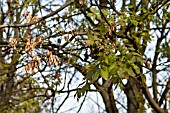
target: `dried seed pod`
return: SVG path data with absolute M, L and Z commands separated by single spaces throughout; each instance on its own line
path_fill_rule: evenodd
M 38 22 L 38 16 L 36 15 L 31 19 L 35 22 Z
M 13 38 L 9 44 L 11 46 L 15 49 L 16 49 L 16 46 L 18 42 L 18 39 L 17 38 Z

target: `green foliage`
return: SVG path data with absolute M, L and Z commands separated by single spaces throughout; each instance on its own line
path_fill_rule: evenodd
M 6 2 L 1 4 L 0 27 L 0 84 L 3 88 L 2 94 L 0 91 L 0 101 L 3 100 L 0 110 L 5 113 L 11 112 L 15 113 L 16 112 L 22 113 L 27 112 L 40 112 L 43 106 L 49 109 L 49 105 L 45 106 L 47 100 L 52 100 L 51 109 L 55 110 L 55 102 L 57 95 L 65 92 L 69 94 L 75 90 L 70 88 L 74 79 L 78 76 L 83 76 L 83 79 L 80 84 L 76 84 L 76 91 L 75 95 L 78 99 L 86 95 L 91 88 L 92 84 L 96 83 L 101 87 L 105 88 L 104 83 L 113 78 L 109 85 L 115 84 L 114 85 L 124 91 L 126 86 L 121 80 L 129 80 L 130 77 L 136 78 L 141 87 L 146 85 L 147 77 L 144 72 L 145 67 L 150 74 L 153 80 L 158 76 L 159 72 L 163 71 L 169 72 L 168 64 L 170 60 L 169 31 L 170 12 L 168 10 L 170 3 L 166 0 L 156 3 L 156 0 L 151 0 L 147 5 L 147 0 L 132 2 L 134 0 L 124 1 L 118 10 L 115 1 L 106 3 L 105 7 L 101 6 L 101 2 L 85 0 L 74 0 L 58 1 L 54 2 L 51 0 L 44 2 L 45 0 L 38 1 L 32 0 L 18 1 L 20 0 L 6 0 Z M 151 63 L 148 63 L 148 46 L 153 40 L 157 41 L 156 46 L 153 43 L 155 49 Z M 140 101 L 138 111 L 144 112 L 145 108 L 143 107 L 144 99 L 142 94 L 140 94 L 135 97 Z M 165 63 L 160 63 L 163 68 L 158 69 L 159 62 L 164 61 L 164 60 L 168 61 Z M 153 82 L 152 87 L 156 87 L 160 84 Z M 160 95 L 163 93 L 156 90 L 157 94 L 152 95 Z M 5 95 L 6 102 L 2 98 L 7 91 L 9 93 Z M 100 77 L 103 81 L 100 85 L 99 81 Z M 96 87 L 95 87 L 98 92 L 103 92 Z M 106 91 L 108 94 L 108 87 L 106 84 Z M 158 101 L 155 96 L 153 101 Z M 5 103 L 11 101 L 9 105 Z M 165 81 L 161 80 L 164 84 Z
M 80 85 L 77 89 L 77 91 L 75 96 L 77 96 L 77 100 L 81 99 L 79 98 L 83 96 L 84 96 L 85 92 L 86 94 L 89 89 L 90 91 L 90 85 L 87 81 L 81 88 Z
M 92 63 L 89 67 L 89 65 L 84 68 L 87 73 L 85 77 L 85 79 L 89 80 L 93 83 L 94 82 L 98 79 L 99 75 L 99 73 L 98 69 L 99 65 L 95 63 L 93 65 Z

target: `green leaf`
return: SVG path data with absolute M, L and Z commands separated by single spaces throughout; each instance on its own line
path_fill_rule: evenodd
M 105 57 L 105 63 L 108 64 L 109 64 L 109 60 L 108 57 Z
M 90 11 L 95 13 L 97 11 L 96 8 L 92 7 L 91 6 Z
M 86 66 L 85 69 L 87 72 L 86 76 L 85 77 L 86 79 L 91 80 L 92 79 L 94 74 L 96 73 L 96 70 L 98 70 L 98 64 L 94 64 L 90 66 Z
M 134 64 L 132 64 L 133 69 L 134 69 L 137 74 L 140 74 L 140 70 L 139 67 Z
M 106 70 L 108 70 L 108 65 L 104 64 L 102 66 L 101 64 L 101 69 Z
M 57 26 L 57 29 L 60 31 L 62 27 L 61 26 Z
M 98 14 L 96 15 L 96 19 L 101 20 L 102 20 L 101 16 L 102 15 Z
M 89 17 L 93 16 L 93 13 L 87 13 L 88 18 Z
M 96 69 L 96 72 L 93 76 L 91 82 L 92 83 L 93 83 L 98 79 L 99 75 L 99 74 Z
M 116 68 L 117 64 L 115 62 L 111 64 L 109 68 L 108 67 L 109 72 L 114 68 Z
M 106 81 L 109 77 L 109 76 L 108 72 L 102 69 L 100 69 L 100 74 Z
M 90 85 L 87 81 L 86 83 L 82 88 L 78 89 L 76 93 L 77 99 L 78 101 L 82 95 L 83 96 L 86 92 L 86 91 L 90 89 Z
M 114 75 L 113 79 L 114 77 L 113 82 L 114 83 L 118 85 L 117 83 L 120 83 L 120 78 L 116 75 Z
M 142 81 L 142 84 L 143 86 L 145 82 L 146 84 L 146 78 L 143 74 L 141 77 Z
M 128 75 L 131 76 L 135 76 L 134 72 L 133 71 L 131 67 L 129 70 L 128 68 Z
M 138 25 L 138 22 L 135 20 L 130 20 L 131 23 L 136 26 Z

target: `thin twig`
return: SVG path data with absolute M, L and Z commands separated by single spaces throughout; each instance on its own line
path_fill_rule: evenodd
M 0 25 L 0 30 L 1 28 L 10 27 L 16 28 L 21 27 L 26 27 L 31 26 L 44 20 L 56 14 L 61 11 L 68 6 L 74 2 L 76 0 L 70 0 L 70 1 L 63 5 L 58 9 L 54 11 L 49 14 L 48 14 L 45 16 L 44 16 L 37 21 L 38 22 L 33 22 L 22 24 L 12 24 Z

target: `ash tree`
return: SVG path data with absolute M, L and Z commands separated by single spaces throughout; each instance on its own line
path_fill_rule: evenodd
M 169 36 L 170 26 L 170 0 L 90 0 L 19 0 L 1 0 L 0 3 L 0 112 L 4 113 L 47 112 L 57 113 L 58 112 L 88 112 L 84 110 L 91 106 L 84 103 L 91 101 L 89 99 L 93 100 L 95 108 L 93 112 L 119 113 L 117 112 L 140 113 L 150 112 L 157 113 L 167 113 L 170 108 L 170 55 L 170 40 Z M 73 105 L 72 100 L 76 100 L 78 104 Z M 96 98 L 99 94 L 100 101 Z M 91 107 L 89 111 L 92 112 Z

